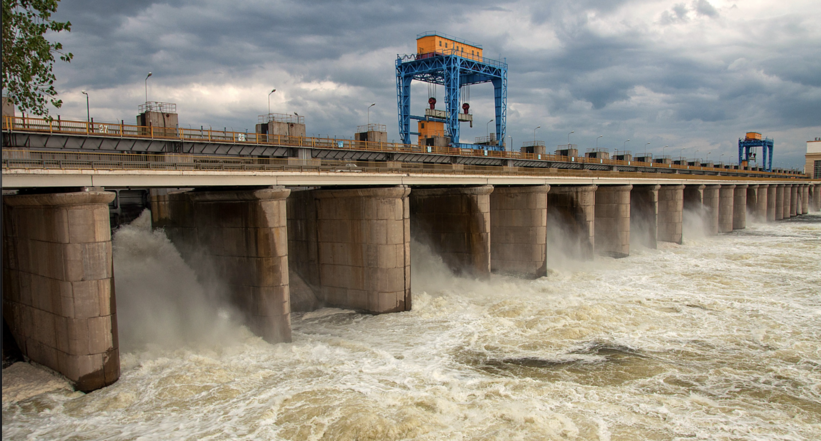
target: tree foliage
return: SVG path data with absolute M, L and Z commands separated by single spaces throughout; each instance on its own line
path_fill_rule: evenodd
M 73 57 L 73 53 L 64 53 L 62 44 L 58 42 L 53 43 L 44 38 L 47 32 L 70 31 L 71 23 L 54 21 L 50 17 L 56 11 L 59 0 L 2 0 L 2 86 L 7 97 L 22 111 L 48 117 L 47 100 L 58 109 L 62 104 L 62 100 L 56 98 L 57 92 L 54 87 L 55 76 L 53 72 L 54 54 L 57 53 L 62 61 L 69 62 Z

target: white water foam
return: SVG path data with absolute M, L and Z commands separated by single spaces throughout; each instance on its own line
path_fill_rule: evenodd
M 270 345 L 239 327 L 239 338 L 210 345 L 181 343 L 152 351 L 141 348 L 123 354 L 123 376 L 115 385 L 83 396 L 54 393 L 2 408 L 4 438 L 163 439 L 576 439 L 609 440 L 664 439 L 818 439 L 821 435 L 821 298 L 821 222 L 793 221 L 775 224 L 752 224 L 747 230 L 717 237 L 686 239 L 684 245 L 663 244 L 658 250 L 641 249 L 625 259 L 598 258 L 592 262 L 552 269 L 549 277 L 533 281 L 495 276 L 486 281 L 454 278 L 424 246 L 413 244 L 413 312 L 372 316 L 333 308 L 293 315 L 294 343 Z M 169 264 L 152 267 L 150 277 L 178 279 L 184 270 Z M 138 242 L 163 250 L 163 240 L 151 241 L 154 234 L 144 229 Z M 118 298 L 128 288 L 120 277 L 122 266 L 137 263 L 117 261 Z

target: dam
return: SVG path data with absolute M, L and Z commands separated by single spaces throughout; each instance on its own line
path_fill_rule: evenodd
M 560 228 L 575 258 L 592 259 L 594 255 L 629 257 L 634 240 L 652 249 L 664 242 L 680 244 L 684 239 L 684 212 L 698 213 L 710 235 L 745 230 L 749 219 L 778 222 L 819 209 L 819 183 L 792 176 L 767 173 L 755 176 L 642 173 L 607 170 L 580 170 L 573 173 L 539 169 L 496 170 L 466 167 L 412 168 L 404 164 L 319 162 L 312 165 L 282 163 L 274 169 L 243 167 L 242 161 L 226 158 L 203 167 L 177 168 L 181 164 L 196 164 L 196 156 L 183 161 L 170 155 L 136 158 L 123 155 L 5 148 L 3 152 L 4 191 L 15 190 L 4 196 L 4 317 L 23 355 L 68 377 L 79 390 L 91 391 L 116 382 L 120 374 L 116 296 L 109 207 L 117 195 L 106 188 L 145 188 L 154 228 L 162 228 L 199 277 L 215 277 L 229 288 L 232 304 L 242 313 L 249 329 L 270 343 L 291 341 L 292 293 L 301 290 L 299 309 L 319 305 L 376 314 L 413 310 L 411 237 L 423 240 L 452 273 L 482 279 L 494 273 L 532 279 L 548 276 L 548 229 Z

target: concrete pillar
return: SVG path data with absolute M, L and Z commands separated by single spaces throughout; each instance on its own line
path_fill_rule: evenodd
M 365 311 L 371 313 L 384 313 L 411 310 L 410 271 L 410 224 L 408 200 L 410 189 L 406 187 L 389 187 L 339 190 L 319 190 L 315 192 L 317 217 L 320 299 L 329 305 Z
M 814 211 L 821 211 L 821 184 L 816 184 L 812 186 L 812 203 Z
M 719 232 L 724 233 L 733 232 L 734 216 L 734 205 L 735 185 L 721 185 L 719 193 Z
M 557 245 L 563 247 L 572 256 L 588 259 L 592 259 L 595 242 L 595 198 L 597 186 L 592 185 L 588 186 L 565 186 L 559 187 L 553 186 L 548 194 L 548 225 L 552 232 L 551 237 L 555 240 L 547 246 Z M 556 243 L 560 240 L 568 242 L 564 244 Z
M 630 235 L 630 192 L 633 185 L 615 185 L 611 186 L 598 186 L 595 197 L 595 235 L 597 239 L 595 243 L 595 249 L 597 253 L 617 257 L 625 257 L 629 255 Z
M 682 240 L 684 197 L 684 185 L 662 185 L 659 191 L 658 196 L 659 201 L 658 208 L 658 241 L 671 242 L 681 244 Z
M 547 275 L 546 259 L 547 211 L 549 185 L 537 186 L 495 187 L 490 196 L 490 207 L 491 271 L 518 275 L 535 278 Z
M 801 214 L 805 214 L 809 213 L 809 185 L 804 183 L 801 187 L 801 196 L 802 194 L 801 201 L 802 202 L 801 209 Z
M 82 192 L 5 196 L 3 252 L 4 257 L 3 315 L 22 353 L 30 359 L 60 373 L 73 382 L 78 390 L 88 392 L 112 384 L 119 378 L 120 370 L 112 251 L 108 205 L 115 197 L 115 193 L 91 190 Z
M 733 218 L 733 229 L 746 229 L 746 214 L 747 192 L 748 184 L 740 184 L 735 186 L 734 195 Z
M 790 202 L 790 212 L 789 210 L 790 217 L 795 217 L 797 214 L 797 209 L 799 202 L 799 197 L 798 190 L 799 186 L 796 184 L 792 184 L 790 190 L 791 197 Z
M 775 220 L 776 211 L 777 193 L 777 184 L 769 184 L 767 190 L 767 194 L 766 215 L 765 220 L 769 222 Z
M 703 192 L 703 200 L 705 224 L 706 228 L 708 234 L 715 235 L 720 232 L 720 191 L 721 185 L 716 184 L 714 185 L 705 185 Z
M 776 185 L 776 202 L 775 209 L 774 220 L 782 220 L 784 217 L 785 191 L 785 185 L 783 184 Z
M 286 202 L 290 190 L 280 187 L 262 189 L 214 191 L 210 190 L 173 193 L 163 198 L 158 196 L 154 205 L 160 214 L 155 220 L 154 228 L 163 228 L 189 265 L 206 281 L 213 277 L 226 285 L 232 303 L 244 314 L 250 329 L 270 343 L 291 341 Z
M 751 220 L 755 219 L 758 206 L 758 184 L 748 184 L 746 192 L 746 218 Z
M 658 233 L 658 192 L 661 185 L 634 185 L 631 191 L 630 200 L 630 218 L 631 240 L 642 245 L 652 249 L 657 249 Z
M 491 263 L 490 244 L 490 196 L 494 186 L 474 187 L 421 188 L 415 189 L 410 193 L 411 235 L 429 243 L 453 272 L 459 273 L 463 272 L 477 276 L 489 276 Z
M 792 184 L 786 184 L 784 190 L 784 202 L 782 218 L 784 219 L 788 219 L 791 217 L 790 212 L 791 214 L 792 194 Z
M 769 184 L 758 184 L 756 191 L 756 202 L 755 209 L 752 213 L 753 217 L 759 222 L 767 222 L 768 199 Z

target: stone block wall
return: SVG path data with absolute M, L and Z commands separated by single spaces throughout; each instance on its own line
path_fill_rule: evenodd
M 412 305 L 410 286 L 410 210 L 408 202 L 409 187 L 396 187 L 331 190 L 318 190 L 313 192 L 316 203 L 317 248 L 320 298 L 325 304 L 375 313 L 384 313 L 410 310 Z
M 734 207 L 735 185 L 721 185 L 719 192 L 719 232 L 724 233 L 733 232 Z
M 743 184 L 741 185 L 736 185 L 734 190 L 733 213 L 733 229 L 742 229 L 746 228 L 747 194 L 748 185 Z
M 658 194 L 658 241 L 671 242 L 681 244 L 682 242 L 684 199 L 684 185 L 662 185 Z
M 630 196 L 632 185 L 614 185 L 612 186 L 598 186 L 595 197 L 595 234 L 596 238 L 595 251 L 601 254 L 617 257 L 624 257 L 629 255 L 630 235 L 630 209 L 631 205 Z
M 721 185 L 705 185 L 703 192 L 703 199 L 705 226 L 708 234 L 715 235 L 719 233 L 720 229 L 720 191 Z
M 630 207 L 630 217 L 631 239 L 649 248 L 653 249 L 657 248 L 658 234 L 658 192 L 661 185 L 634 185 L 631 192 Z
M 59 372 L 74 383 L 78 390 L 88 392 L 113 383 L 119 378 L 120 372 L 113 264 L 108 205 L 115 197 L 115 193 L 91 190 L 83 192 L 5 196 L 3 251 L 4 255 L 3 306 L 4 317 L 22 353 L 34 361 Z
M 410 195 L 411 231 L 412 236 L 430 244 L 452 271 L 459 273 L 465 273 L 480 277 L 489 275 L 491 266 L 490 237 L 490 196 L 494 186 L 431 188 L 414 188 Z
M 537 186 L 495 187 L 490 196 L 490 237 L 491 271 L 530 277 L 542 277 L 547 275 L 547 214 L 549 185 Z
M 566 250 L 572 256 L 588 259 L 592 259 L 595 242 L 595 203 L 597 186 L 591 185 L 589 186 L 553 186 L 548 194 L 548 225 L 560 230 L 556 232 L 557 236 L 568 240 L 570 249 Z
M 225 284 L 231 301 L 245 316 L 247 323 L 253 332 L 271 343 L 291 341 L 286 200 L 290 190 L 279 187 L 262 189 L 193 191 L 169 194 L 152 198 L 152 207 L 158 212 L 153 215 L 156 228 L 164 228 L 170 240 L 174 242 L 186 262 L 204 279 L 215 277 Z

